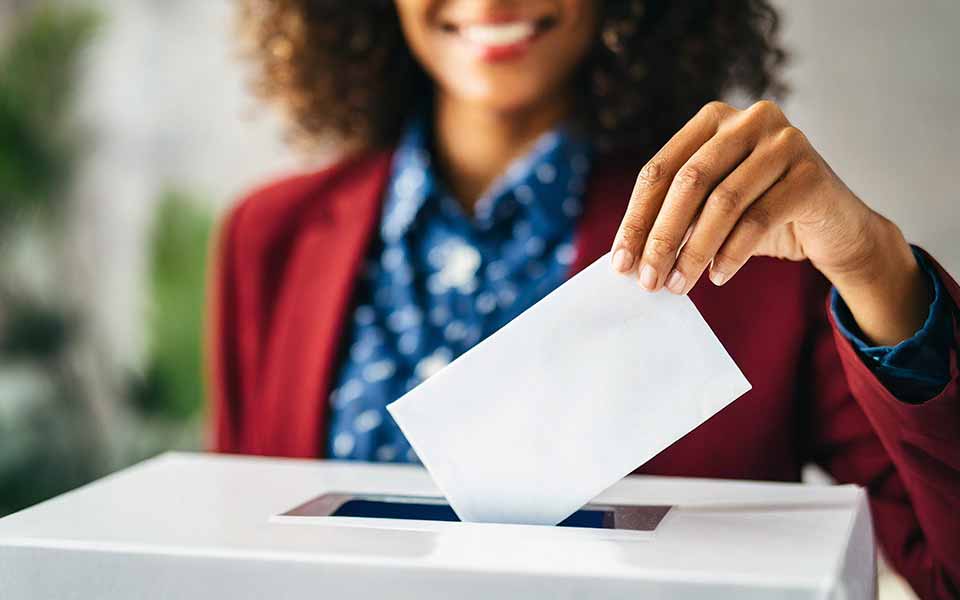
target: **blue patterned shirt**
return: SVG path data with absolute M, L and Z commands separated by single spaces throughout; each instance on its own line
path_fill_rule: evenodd
M 509 166 L 504 176 L 477 202 L 473 215 L 467 214 L 460 203 L 441 185 L 430 162 L 429 129 L 421 119 L 409 127 L 394 156 L 377 243 L 372 247 L 354 298 L 356 307 L 346 330 L 346 350 L 330 400 L 332 409 L 327 455 L 337 458 L 389 462 L 415 462 L 416 456 L 384 407 L 547 295 L 564 281 L 575 258 L 573 232 L 579 215 L 591 156 L 589 145 L 561 129 L 542 135 L 528 155 Z
M 355 308 L 345 330 L 345 350 L 331 397 L 331 419 L 328 432 L 328 457 L 383 462 L 417 462 L 417 458 L 385 407 L 548 294 L 563 282 L 575 257 L 572 234 L 581 211 L 586 178 L 592 161 L 589 145 L 561 129 L 543 135 L 529 154 L 511 165 L 504 176 L 477 202 L 473 216 L 442 186 L 431 163 L 428 125 L 422 118 L 410 126 L 395 152 L 377 241 L 371 246 L 354 298 Z M 918 402 L 934 394 L 947 380 L 950 336 L 947 304 L 938 278 L 920 256 L 921 264 L 931 278 L 935 296 L 925 327 L 912 338 L 895 347 L 874 347 L 864 341 L 842 299 L 834 291 L 832 309 L 843 332 L 881 379 L 898 397 Z

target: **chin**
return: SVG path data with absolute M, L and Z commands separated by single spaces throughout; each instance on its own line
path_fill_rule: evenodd
M 506 97 L 499 95 L 494 96 L 480 96 L 474 99 L 473 102 L 487 107 L 494 112 L 503 113 L 523 113 L 534 109 L 542 100 L 536 97 L 513 95 Z
M 480 79 L 454 86 L 447 86 L 446 93 L 477 106 L 482 106 L 498 112 L 521 112 L 532 109 L 546 101 L 549 97 L 549 86 L 540 86 L 524 77 L 520 82 L 512 78 L 508 79 L 498 78 L 496 79 Z

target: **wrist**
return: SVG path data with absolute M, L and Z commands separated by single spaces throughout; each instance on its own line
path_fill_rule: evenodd
M 892 346 L 912 336 L 922 325 L 929 311 L 929 305 L 932 299 L 927 277 L 919 265 L 908 243 L 896 224 L 873 212 L 860 238 L 861 254 L 854 256 L 841 268 L 825 273 L 844 300 L 864 334 L 876 345 Z
M 918 266 L 908 243 L 897 226 L 892 222 L 875 212 L 869 211 L 862 224 L 851 237 L 850 246 L 834 264 L 826 265 L 818 265 L 821 271 L 839 290 L 868 289 L 895 284 L 897 279 Z

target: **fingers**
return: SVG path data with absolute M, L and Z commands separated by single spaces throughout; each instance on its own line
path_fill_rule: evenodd
M 638 176 L 624 217 L 613 244 L 613 267 L 621 273 L 626 273 L 634 270 L 646 244 L 648 235 L 652 228 L 675 175 L 693 154 L 718 131 L 720 121 L 734 109 L 718 102 L 709 104 L 698 112 L 641 170 Z
M 784 225 L 796 216 L 798 208 L 797 198 L 803 194 L 801 187 L 803 177 L 795 169 L 791 169 L 783 178 L 768 190 L 744 212 L 733 230 L 720 247 L 713 259 L 709 275 L 711 282 L 719 286 L 730 280 L 763 243 L 765 239 L 774 228 Z
M 669 281 L 669 286 L 673 292 L 686 287 L 686 278 L 682 272 L 671 272 L 685 237 L 711 190 L 751 152 L 759 135 L 758 128 L 746 126 L 722 130 L 698 149 L 678 171 L 670 186 L 660 211 L 647 238 L 639 268 L 640 284 L 648 290 L 656 290 Z M 689 240 L 694 241 L 704 230 L 702 217 Z M 706 206 L 704 217 L 708 217 L 711 211 Z M 694 250 L 687 250 L 688 255 Z
M 789 157 L 783 154 L 759 152 L 753 152 L 710 192 L 689 240 L 682 248 L 664 283 L 670 291 L 679 294 L 685 294 L 693 287 L 745 212 L 760 197 L 783 176 L 789 165 Z
M 792 127 L 774 103 L 762 101 L 741 112 L 720 102 L 710 103 L 688 122 L 640 172 L 625 215 L 613 245 L 613 265 L 619 272 L 637 272 L 641 285 L 652 292 L 663 286 L 678 294 L 686 294 L 710 265 L 712 279 L 719 285 L 730 279 L 756 249 L 772 227 L 784 224 L 790 215 L 790 189 L 799 187 L 802 177 L 791 175 L 792 165 L 806 146 L 804 137 Z

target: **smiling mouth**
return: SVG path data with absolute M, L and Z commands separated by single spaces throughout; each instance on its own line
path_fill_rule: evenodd
M 533 40 L 556 25 L 556 19 L 550 16 L 532 20 L 517 20 L 498 22 L 473 23 L 460 25 L 445 22 L 442 27 L 445 32 L 454 35 L 476 47 L 484 58 L 493 59 L 510 57 L 517 54 L 527 47 Z

